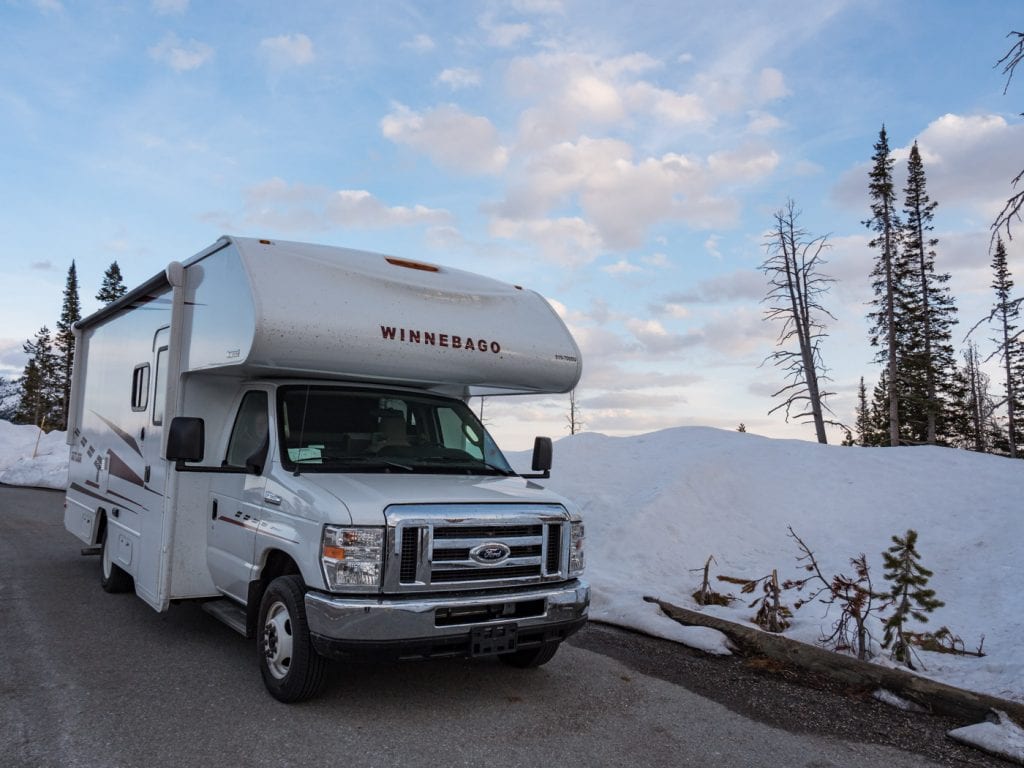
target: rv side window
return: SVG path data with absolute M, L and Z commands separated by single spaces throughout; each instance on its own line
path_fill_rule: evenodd
M 167 347 L 162 347 L 157 351 L 153 408 L 152 421 L 153 425 L 162 425 L 164 418 L 167 378 L 166 372 L 167 362 Z
M 146 411 L 148 404 L 149 380 L 150 367 L 148 363 L 144 363 L 135 367 L 132 378 L 131 406 L 133 411 Z
M 238 412 L 232 431 L 224 464 L 233 467 L 245 467 L 249 458 L 259 451 L 268 439 L 268 394 L 261 391 L 251 391 L 245 395 Z

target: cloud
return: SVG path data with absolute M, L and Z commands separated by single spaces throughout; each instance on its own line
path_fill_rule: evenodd
M 601 267 L 601 270 L 611 275 L 623 275 L 642 271 L 642 268 L 625 259 L 621 259 L 613 264 Z
M 941 218 L 943 207 L 961 205 L 983 218 L 985 227 L 993 219 L 1012 192 L 1011 181 L 1024 165 L 1024 161 L 1008 164 L 1007 158 L 1020 157 L 1019 148 L 1024 142 L 1024 124 L 1010 124 L 1001 116 L 991 114 L 966 116 L 953 114 L 945 114 L 929 123 L 917 138 L 924 165 L 930 197 L 939 203 L 936 216 Z M 868 203 L 868 174 L 871 163 L 865 162 L 853 167 L 844 174 L 833 190 L 834 199 L 852 209 L 866 211 Z M 901 147 L 894 147 L 893 154 L 897 161 L 893 173 L 900 191 L 898 198 L 902 205 L 902 191 L 906 177 L 906 158 L 913 140 Z M 890 147 L 895 144 L 890 133 Z M 871 148 L 865 145 L 865 155 Z
M 475 71 L 462 68 L 451 68 L 443 70 L 437 78 L 438 82 L 445 84 L 455 90 L 476 86 L 480 85 L 481 79 L 479 73 Z
M 419 53 L 427 53 L 436 49 L 436 44 L 430 36 L 421 33 L 415 36 L 412 40 L 404 42 L 401 47 Z
M 666 295 L 663 300 L 666 305 L 679 304 L 679 305 L 760 301 L 766 295 L 768 288 L 767 279 L 761 271 L 752 268 L 735 271 L 699 282 L 693 289 L 683 292 L 676 292 Z
M 153 9 L 156 13 L 162 15 L 183 14 L 189 9 L 189 0 L 152 0 L 152 5 Z
M 641 247 L 651 226 L 662 221 L 679 221 L 694 227 L 729 226 L 735 219 L 739 205 L 734 201 L 715 197 L 711 190 L 717 183 L 735 180 L 740 174 L 749 183 L 770 172 L 777 161 L 774 153 L 758 154 L 752 151 L 722 152 L 703 163 L 698 159 L 673 153 L 634 161 L 632 146 L 618 139 L 592 139 L 584 137 L 575 143 L 562 142 L 535 156 L 527 165 L 523 177 L 507 190 L 505 199 L 493 208 L 497 215 L 508 220 L 535 219 L 570 204 L 578 205 L 584 218 L 600 236 L 602 247 L 614 250 L 624 250 Z
M 337 227 L 371 229 L 380 229 L 413 226 L 443 226 L 451 223 L 452 217 L 449 212 L 420 205 L 411 206 L 388 206 L 366 190 L 344 190 L 330 191 L 321 187 L 291 184 L 278 177 L 251 187 L 246 193 L 244 218 L 251 224 L 278 228 L 288 231 L 323 230 Z
M 177 72 L 189 71 L 199 68 L 213 57 L 215 51 L 211 46 L 193 39 L 183 44 L 174 33 L 168 33 L 159 43 L 149 48 L 149 54 L 155 60 L 169 66 Z
M 659 321 L 652 319 L 648 320 L 632 319 L 626 322 L 626 326 L 632 335 L 642 346 L 644 350 L 650 353 L 659 354 L 675 351 L 700 344 L 703 340 L 702 334 L 695 332 L 683 334 L 670 333 Z
M 45 271 L 51 271 L 55 270 L 54 264 L 49 259 L 44 261 L 38 261 L 30 263 L 30 268 L 34 270 Z
M 383 118 L 380 123 L 383 135 L 394 142 L 407 145 L 427 154 L 435 164 L 446 169 L 470 173 L 497 173 L 504 169 L 508 161 L 508 151 L 500 144 L 497 130 L 487 118 L 468 114 L 454 105 L 444 105 L 420 114 L 398 103 L 392 112 Z
M 502 48 L 509 48 L 528 37 L 532 33 L 531 25 L 524 23 L 503 23 L 495 22 L 492 14 L 484 14 L 478 21 L 480 29 L 486 33 L 487 43 L 492 46 Z
M 589 263 L 601 252 L 601 239 L 593 227 L 580 217 L 566 217 L 551 219 L 518 220 L 499 217 L 491 219 L 490 229 L 491 236 L 512 239 L 524 239 L 537 245 L 546 259 L 564 266 L 574 267 Z
M 303 66 L 312 62 L 315 57 L 313 42 L 304 34 L 298 33 L 261 39 L 260 48 L 263 54 L 275 68 L 284 68 L 292 66 Z

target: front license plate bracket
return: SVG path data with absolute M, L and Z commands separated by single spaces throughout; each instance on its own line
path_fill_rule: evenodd
M 487 656 L 515 651 L 517 647 L 517 636 L 518 628 L 516 624 L 502 624 L 489 626 L 473 628 L 470 634 L 470 656 Z

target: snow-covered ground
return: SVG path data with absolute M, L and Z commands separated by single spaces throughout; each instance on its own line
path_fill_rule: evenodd
M 66 489 L 67 481 L 69 450 L 64 432 L 56 431 L 45 433 L 31 425 L 15 425 L 0 419 L 0 483 L 58 489 Z
M 592 618 L 652 633 L 717 653 L 729 652 L 724 637 L 713 630 L 681 627 L 642 598 L 649 594 L 689 608 L 706 558 L 714 556 L 711 574 L 758 579 L 777 568 L 780 580 L 804 576 L 796 560 L 799 551 L 787 532 L 788 525 L 811 547 L 825 575 L 852 574 L 850 558 L 866 552 L 876 588 L 883 588 L 881 552 L 890 546 L 890 537 L 915 528 L 923 565 L 935 571 L 930 584 L 945 603 L 920 630 L 948 626 L 973 651 L 984 637 L 984 658 L 921 652 L 925 675 L 962 687 L 1024 703 L 1024 655 L 1020 651 L 1024 597 L 1024 462 L 941 448 L 861 449 L 762 438 L 755 435 L 704 428 L 676 428 L 623 439 L 587 433 L 557 441 L 550 487 L 579 503 L 586 518 L 588 575 L 593 588 Z M 0 421 L 0 483 L 64 487 L 67 450 L 62 433 L 44 435 L 36 449 L 37 430 Z M 811 643 L 830 632 L 838 611 L 813 602 L 796 611 L 787 635 Z M 750 621 L 754 612 L 746 595 L 729 606 L 703 609 L 736 621 Z M 529 454 L 513 453 L 509 457 L 518 468 L 528 470 Z M 716 590 L 739 596 L 738 586 L 715 581 Z M 886 652 L 878 648 L 877 661 L 888 663 Z M 785 601 L 791 607 L 798 596 L 788 592 Z

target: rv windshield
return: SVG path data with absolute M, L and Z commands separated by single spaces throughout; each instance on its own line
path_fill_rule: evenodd
M 277 401 L 279 436 L 282 462 L 286 469 L 302 472 L 410 472 L 442 474 L 515 475 L 492 439 L 469 408 L 461 401 L 435 396 L 385 391 L 367 391 L 311 385 L 280 387 Z

